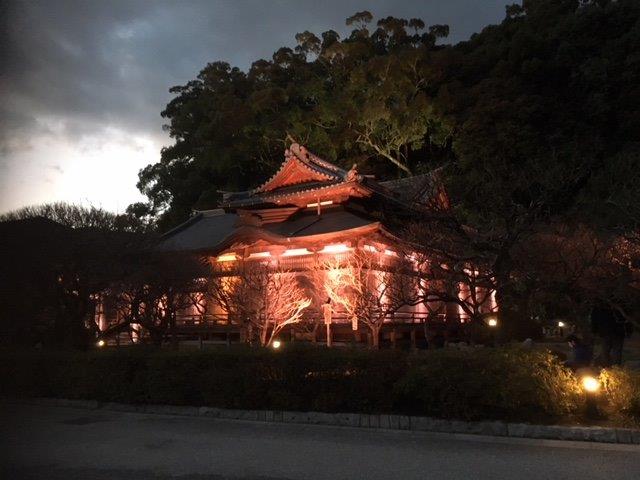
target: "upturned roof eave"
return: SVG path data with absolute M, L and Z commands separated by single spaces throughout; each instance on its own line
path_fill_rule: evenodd
M 229 249 L 234 245 L 244 241 L 247 243 L 253 243 L 259 240 L 265 241 L 272 245 L 279 246 L 294 246 L 302 248 L 312 246 L 322 242 L 344 238 L 350 239 L 357 235 L 359 236 L 377 232 L 383 228 L 381 223 L 377 221 L 366 225 L 344 230 L 311 235 L 290 237 L 267 231 L 260 227 L 247 225 L 241 227 L 214 246 L 193 250 L 192 253 L 198 254 L 215 256 Z

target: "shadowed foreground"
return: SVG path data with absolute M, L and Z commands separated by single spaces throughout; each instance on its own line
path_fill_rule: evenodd
M 101 479 L 354 479 L 495 478 L 540 479 L 544 478 L 633 479 L 640 478 L 640 448 L 629 446 L 614 446 L 543 441 L 520 441 L 408 432 L 400 432 L 302 425 L 257 423 L 184 417 L 83 410 L 57 407 L 2 405 L 1 448 L 3 455 L 1 478 Z

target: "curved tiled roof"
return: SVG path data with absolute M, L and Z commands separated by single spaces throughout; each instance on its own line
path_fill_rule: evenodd
M 255 193 L 264 193 L 284 186 L 307 183 L 313 181 L 339 182 L 344 180 L 347 172 L 342 169 L 323 160 L 307 151 L 305 147 L 294 143 L 290 148 L 285 151 L 285 160 L 278 170 L 264 183 L 250 192 Z M 286 183 L 290 178 L 284 177 L 288 174 L 295 173 L 296 168 L 298 172 L 298 180 L 292 183 Z
M 228 208 L 241 208 L 277 202 L 301 195 L 329 193 L 333 187 L 350 184 L 362 187 L 360 191 L 377 193 L 392 202 L 404 204 L 408 206 L 427 206 L 443 194 L 437 171 L 396 180 L 378 182 L 373 178 L 359 175 L 354 168 L 349 172 L 309 152 L 305 147 L 294 143 L 285 153 L 285 160 L 276 173 L 260 186 L 251 190 L 233 193 L 225 192 L 223 196 L 223 207 Z
M 176 228 L 164 234 L 160 243 L 156 246 L 156 250 L 165 252 L 176 251 L 192 251 L 205 250 L 223 242 L 228 237 L 235 232 L 240 217 L 234 213 L 226 213 L 222 210 L 218 209 L 199 213 Z
M 156 250 L 164 252 L 195 252 L 202 251 L 216 252 L 237 240 L 263 238 L 267 238 L 272 242 L 285 244 L 291 239 L 346 232 L 351 230 L 369 226 L 374 229 L 379 223 L 375 220 L 340 207 L 326 209 L 320 217 L 313 211 L 303 211 L 290 217 L 287 221 L 267 224 L 263 226 L 245 224 L 241 222 L 240 216 L 234 213 L 225 213 L 221 210 L 202 212 L 175 229 L 164 235 Z

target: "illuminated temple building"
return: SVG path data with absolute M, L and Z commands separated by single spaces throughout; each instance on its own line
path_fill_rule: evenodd
M 164 235 L 157 249 L 168 256 L 173 252 L 187 252 L 207 258 L 213 268 L 214 276 L 230 279 L 228 288 L 234 288 L 232 279 L 244 272 L 253 272 L 266 266 L 281 275 L 295 278 L 309 299 L 297 322 L 278 331 L 278 337 L 286 341 L 304 340 L 339 343 L 372 343 L 372 333 L 383 346 L 419 346 L 426 343 L 425 322 L 464 322 L 457 305 L 426 305 L 424 301 L 410 301 L 386 310 L 383 305 L 391 289 L 385 290 L 396 264 L 410 265 L 393 226 L 415 218 L 426 209 L 447 207 L 447 197 L 432 173 L 398 180 L 377 182 L 372 176 L 359 174 L 355 167 L 345 170 L 318 157 L 295 143 L 285 152 L 284 162 L 271 178 L 256 188 L 242 192 L 224 193 L 218 209 L 198 212 L 186 222 Z M 242 321 L 220 302 L 203 295 L 200 305 L 185 309 L 177 316 L 177 328 L 182 338 L 203 341 L 246 341 L 246 336 L 239 327 Z M 372 330 L 366 320 L 368 307 L 349 312 L 344 303 L 333 297 L 339 293 L 326 287 L 333 270 L 349 269 L 363 255 L 373 260 L 365 266 L 371 279 L 366 286 L 375 291 L 376 305 L 371 307 L 383 316 L 378 329 Z M 326 303 L 331 303 L 330 328 L 325 328 Z M 419 289 L 425 278 L 405 288 Z M 342 273 L 333 273 L 338 282 L 344 282 Z

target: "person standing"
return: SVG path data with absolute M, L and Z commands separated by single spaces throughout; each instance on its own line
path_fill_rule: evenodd
M 605 367 L 622 364 L 622 353 L 625 337 L 631 333 L 631 325 L 619 310 L 604 302 L 599 302 L 592 308 L 591 315 L 591 326 L 593 334 L 599 337 L 601 340 L 602 351 L 598 363 Z

